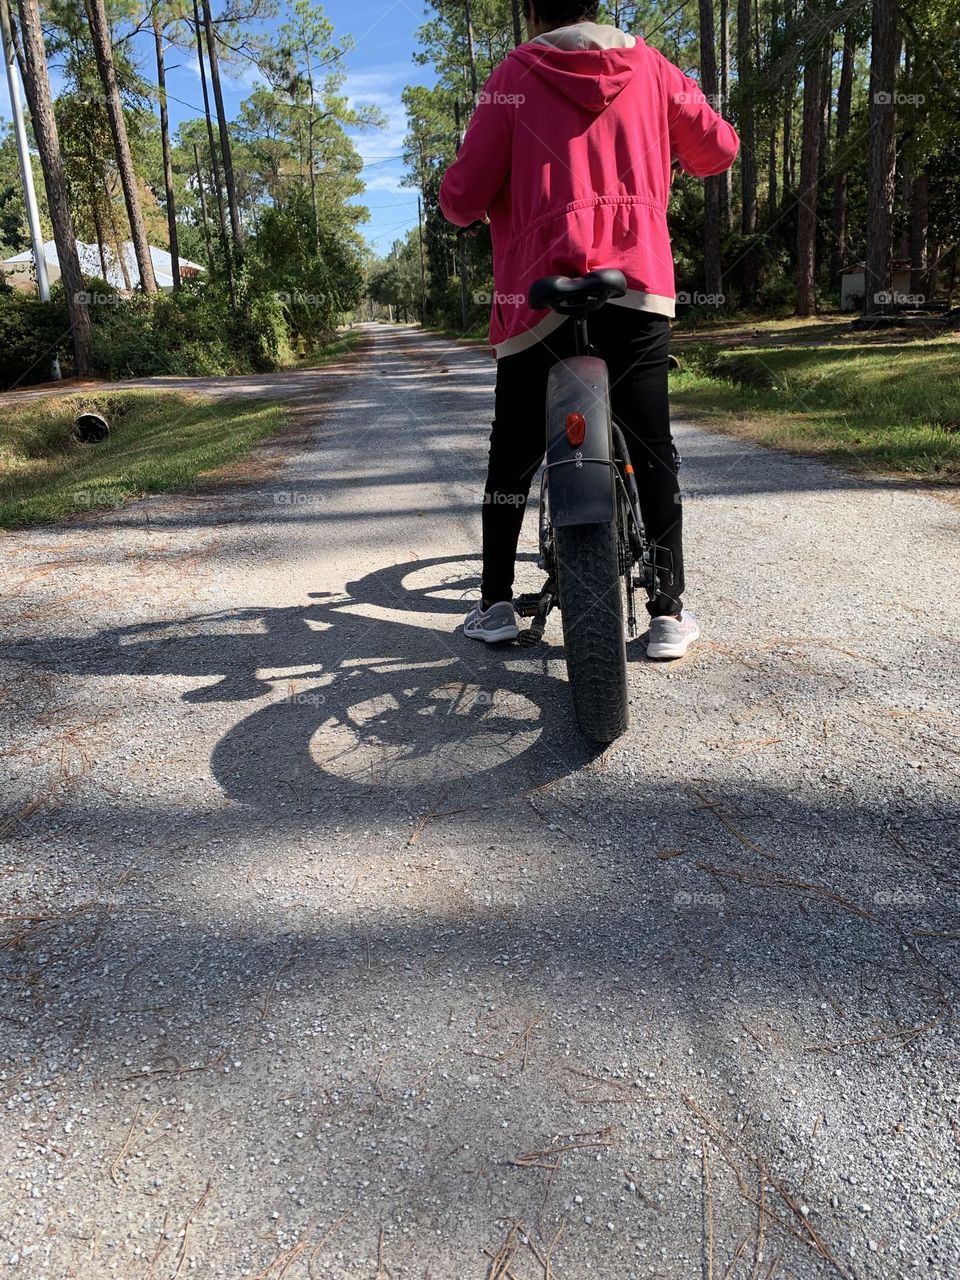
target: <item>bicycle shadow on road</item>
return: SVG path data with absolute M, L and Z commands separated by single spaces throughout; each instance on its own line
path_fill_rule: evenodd
M 210 709 L 213 722 L 227 719 L 221 704 L 260 703 L 224 730 L 212 753 L 211 770 L 227 796 L 265 814 L 288 816 L 362 803 L 366 812 L 473 806 L 539 786 L 588 764 L 599 752 L 579 734 L 555 650 L 545 647 L 536 657 L 512 645 L 491 650 L 465 638 L 458 627 L 476 580 L 476 563 L 454 557 L 437 557 L 385 567 L 346 584 L 342 591 L 316 591 L 304 605 L 244 608 L 116 628 L 87 639 L 67 636 L 9 646 L 8 656 L 71 675 L 147 677 L 170 676 L 202 681 L 180 695 L 182 700 Z
M 492 652 L 466 639 L 459 629 L 466 594 L 476 581 L 468 562 L 438 558 L 393 566 L 348 584 L 342 594 L 317 593 L 310 606 L 270 614 L 264 619 L 275 650 L 287 664 L 302 654 L 311 662 L 274 683 L 272 700 L 233 727 L 219 742 L 212 758 L 212 770 L 229 796 L 259 809 L 328 808 L 331 801 L 362 800 L 366 809 L 387 801 L 449 807 L 475 805 L 542 784 L 585 765 L 599 752 L 577 732 L 566 686 L 544 663 L 508 646 Z

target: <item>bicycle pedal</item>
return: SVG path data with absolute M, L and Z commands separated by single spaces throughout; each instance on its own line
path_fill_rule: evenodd
M 532 617 L 536 615 L 540 606 L 542 597 L 540 593 L 526 593 L 515 598 L 513 602 L 515 612 L 518 616 L 525 617 Z
M 542 639 L 542 632 L 538 634 L 532 627 L 519 632 L 518 637 L 518 644 L 523 647 L 532 647 L 538 644 Z

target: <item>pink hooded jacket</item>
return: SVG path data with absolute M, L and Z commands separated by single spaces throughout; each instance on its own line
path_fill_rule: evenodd
M 698 85 L 651 46 L 608 25 L 582 23 L 553 31 L 517 47 L 494 71 L 483 89 L 455 162 L 446 170 L 438 197 L 447 220 L 464 227 L 490 213 L 495 287 L 489 336 L 498 357 L 515 353 L 545 337 L 564 318 L 526 305 L 531 282 L 547 274 L 580 275 L 597 268 L 616 267 L 623 271 L 630 291 L 620 304 L 672 317 L 675 303 L 673 260 L 666 218 L 672 158 L 697 178 L 720 174 L 732 165 L 740 144 L 735 130 L 708 104 Z

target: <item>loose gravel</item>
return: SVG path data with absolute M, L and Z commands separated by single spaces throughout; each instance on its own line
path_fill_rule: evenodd
M 957 971 L 958 569 L 956 512 L 938 500 L 678 424 L 687 506 L 689 596 L 705 638 L 684 661 L 654 665 L 631 640 L 631 731 L 602 755 L 579 737 L 572 719 L 557 617 L 539 649 L 481 649 L 456 629 L 476 584 L 480 502 L 494 368 L 486 354 L 398 327 L 370 326 L 357 354 L 317 371 L 264 377 L 246 392 L 290 397 L 301 438 L 261 450 L 242 482 L 214 493 L 148 499 L 56 528 L 3 537 L 3 830 L 0 1046 L 0 1273 L 29 1277 L 481 1280 L 954 1276 L 960 1254 L 960 1091 L 954 1010 Z M 537 583 L 533 529 L 524 534 L 521 590 Z

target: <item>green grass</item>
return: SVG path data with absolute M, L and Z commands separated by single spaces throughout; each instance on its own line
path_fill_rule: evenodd
M 722 346 L 705 344 L 677 347 L 685 371 L 670 378 L 674 413 L 703 419 L 722 430 L 792 452 L 818 455 L 862 469 L 943 484 L 960 484 L 960 342 L 950 337 L 918 344 L 890 344 L 861 348 L 850 346 L 755 346 L 724 350 Z
M 361 340 L 363 334 L 357 330 L 348 330 L 325 344 L 321 350 L 308 355 L 302 360 L 295 360 L 290 367 L 307 368 L 316 368 L 332 362 L 343 355 L 351 353 Z
M 49 397 L 19 408 L 5 409 L 0 419 L 0 527 L 8 529 L 53 521 L 95 509 L 118 507 L 129 499 L 149 493 L 192 487 L 207 473 L 243 456 L 260 440 L 281 430 L 288 420 L 284 405 L 275 402 L 244 400 L 218 401 L 199 394 L 139 389 Z M 74 416 L 83 409 L 102 413 L 111 425 L 111 436 L 101 445 L 82 445 L 73 438 Z
M 464 340 L 486 344 L 488 343 L 489 325 L 488 320 L 480 320 L 464 331 L 450 328 L 429 327 L 424 331 L 434 335 L 456 340 Z

